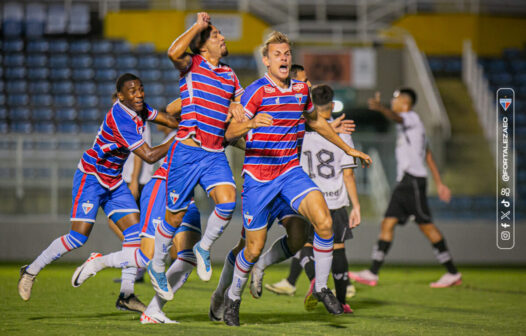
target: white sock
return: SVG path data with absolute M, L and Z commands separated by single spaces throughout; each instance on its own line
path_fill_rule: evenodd
M 209 217 L 206 228 L 201 240 L 199 243 L 201 248 L 205 250 L 209 251 L 213 243 L 217 240 L 229 223 L 232 217 L 235 207 L 235 201 L 230 203 L 225 203 L 217 204 L 213 212 Z
M 130 267 L 126 268 L 123 268 L 121 272 L 121 286 L 120 293 L 124 293 L 124 297 L 127 297 L 134 293 L 134 285 L 136 277 L 137 272 L 137 268 L 135 267 Z
M 244 255 L 244 249 L 239 252 L 236 258 L 235 266 L 233 275 L 232 284 L 228 292 L 228 297 L 232 300 L 240 300 L 241 296 L 246 283 L 249 277 L 250 272 L 254 264 L 247 261 Z
M 287 242 L 287 236 L 285 235 L 274 242 L 270 249 L 269 249 L 259 258 L 258 262 L 254 266 L 261 270 L 265 270 L 269 266 L 283 261 L 291 257 L 292 255 L 288 247 Z
M 123 248 L 122 250 L 117 252 L 111 253 L 100 258 L 103 267 L 123 268 L 132 267 L 144 267 L 148 264 L 149 260 L 139 248 Z
M 219 282 L 217 287 L 215 291 L 214 290 L 214 295 L 219 295 L 223 297 L 226 290 L 231 284 L 232 282 L 235 262 L 236 258 L 231 250 L 225 259 L 224 265 L 221 273 Z
M 168 253 L 172 243 L 175 232 L 177 228 L 172 226 L 165 221 L 158 225 L 155 234 L 155 246 L 154 255 L 152 259 L 152 267 L 155 272 L 165 272 L 165 258 Z
M 316 292 L 320 292 L 322 288 L 327 288 L 327 282 L 329 274 L 331 269 L 333 256 L 332 257 L 333 249 L 333 236 L 328 239 L 324 239 L 320 237 L 315 232 L 314 236 L 313 247 L 313 251 L 315 263 L 315 288 Z

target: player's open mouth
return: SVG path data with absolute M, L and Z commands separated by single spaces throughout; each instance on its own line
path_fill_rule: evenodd
M 143 101 L 138 101 L 140 102 L 135 102 L 134 104 L 137 109 L 142 109 L 143 105 Z
M 279 68 L 279 72 L 283 74 L 287 75 L 289 70 L 288 71 L 288 66 L 286 65 L 281 65 Z

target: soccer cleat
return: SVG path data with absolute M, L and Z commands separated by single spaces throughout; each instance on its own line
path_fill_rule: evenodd
M 276 294 L 294 296 L 294 295 L 296 291 L 296 287 L 290 284 L 287 279 L 282 279 L 281 281 L 273 284 L 265 284 L 265 288 L 270 291 Z
M 431 289 L 432 288 L 443 288 L 460 285 L 462 282 L 462 276 L 460 272 L 458 272 L 454 274 L 448 272 L 443 275 L 439 280 L 430 284 Z
M 310 284 L 309 289 L 305 297 L 304 302 L 304 306 L 305 310 L 310 311 L 314 310 L 318 303 L 317 299 L 313 294 L 315 283 L 315 279 L 313 279 Z
M 118 298 L 116 302 L 116 308 L 120 310 L 127 311 L 143 312 L 146 310 L 146 306 L 133 294 L 131 294 L 126 298 L 124 297 L 124 293 L 120 293 Z
M 352 314 L 353 312 L 353 311 L 349 305 L 347 304 L 342 304 L 343 312 L 345 314 Z
M 225 307 L 224 304 L 224 297 L 218 295 L 217 296 L 215 292 L 212 294 L 209 311 L 209 319 L 214 322 L 224 321 L 223 320 L 223 316 Z
M 31 274 L 26 271 L 28 265 L 25 265 L 21 267 L 20 272 L 20 278 L 18 282 L 18 290 L 19 294 L 22 299 L 22 300 L 26 301 L 30 300 L 32 287 L 36 276 Z
M 78 287 L 83 284 L 86 280 L 95 275 L 99 271 L 104 267 L 100 263 L 102 254 L 98 253 L 91 253 L 89 258 L 80 266 L 76 269 L 72 277 L 71 283 L 73 287 Z
M 239 317 L 239 312 L 241 299 L 236 300 L 232 300 L 228 297 L 228 293 L 226 296 L 225 294 L 225 300 L 224 305 L 225 305 L 223 317 L 223 321 L 229 326 L 240 326 Z
M 261 297 L 262 293 L 262 284 L 264 273 L 265 272 L 256 267 L 252 268 L 252 273 L 250 285 L 250 291 L 252 295 L 255 299 L 259 299 Z
M 339 315 L 343 313 L 344 309 L 342 305 L 328 288 L 322 288 L 320 292 L 317 292 L 313 291 L 312 294 L 317 300 L 322 302 L 329 313 L 333 314 L 334 315 Z
M 150 279 L 153 287 L 157 294 L 164 300 L 169 301 L 173 299 L 174 295 L 171 287 L 167 280 L 165 272 L 156 272 L 152 266 L 152 262 L 150 262 L 147 268 Z
M 199 242 L 197 242 L 193 247 L 193 252 L 196 257 L 197 265 L 196 264 L 197 273 L 199 277 L 202 281 L 209 281 L 212 274 L 212 270 L 210 260 L 210 252 L 205 250 L 200 247 Z
M 378 275 L 374 274 L 370 270 L 366 269 L 359 272 L 349 272 L 348 274 L 351 279 L 362 284 L 364 284 L 370 286 L 376 286 L 378 282 Z
M 178 324 L 180 323 L 174 320 L 170 320 L 162 311 L 157 311 L 155 312 L 145 312 L 141 314 L 140 320 L 141 324 Z

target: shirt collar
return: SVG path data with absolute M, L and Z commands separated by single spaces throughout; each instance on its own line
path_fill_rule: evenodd
M 117 104 L 126 112 L 133 118 L 136 118 L 138 116 L 136 112 L 129 108 L 119 101 L 118 101 L 114 104 Z
M 291 92 L 292 90 L 292 80 L 290 80 L 289 87 L 285 89 L 282 88 L 275 83 L 268 74 L 268 73 L 269 72 L 265 73 L 265 78 L 269 81 L 270 85 L 275 87 L 276 88 L 281 92 L 283 93 L 287 92 Z

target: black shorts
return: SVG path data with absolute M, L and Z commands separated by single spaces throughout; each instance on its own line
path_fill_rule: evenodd
M 416 177 L 406 173 L 401 181 L 397 185 L 394 190 L 386 212 L 384 217 L 393 217 L 398 219 L 398 224 L 402 225 L 406 223 L 410 216 L 414 216 L 416 224 L 424 224 L 432 222 L 432 217 L 428 205 L 426 192 L 427 190 L 427 178 L 423 177 Z
M 331 217 L 333 222 L 334 243 L 344 243 L 345 241 L 353 238 L 352 229 L 349 228 L 349 216 L 346 207 L 344 207 L 334 210 L 330 210 Z M 307 243 L 312 244 L 314 239 L 314 230 L 313 226 L 309 223 L 307 230 Z

